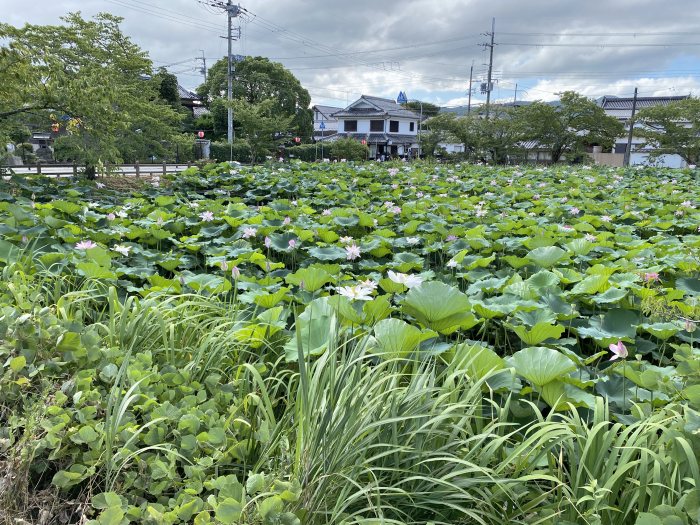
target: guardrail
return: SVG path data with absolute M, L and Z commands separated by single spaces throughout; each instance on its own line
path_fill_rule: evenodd
M 96 176 L 108 175 L 129 176 L 136 176 L 174 173 L 188 168 L 193 165 L 191 162 L 174 164 L 165 162 L 156 164 L 142 164 L 137 162 L 132 164 L 104 165 L 104 169 L 101 174 L 99 171 Z M 38 163 L 34 165 L 26 166 L 0 166 L 0 170 L 5 171 L 19 175 L 39 175 L 61 177 L 79 176 L 85 168 L 76 162 L 69 164 L 50 164 Z

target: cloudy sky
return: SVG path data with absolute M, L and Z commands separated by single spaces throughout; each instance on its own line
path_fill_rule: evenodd
M 489 49 L 478 45 L 488 41 L 492 18 L 496 18 L 494 57 L 495 100 L 508 100 L 517 99 L 555 99 L 560 91 L 572 89 L 591 97 L 606 95 L 631 96 L 636 85 L 642 96 L 700 93 L 700 23 L 700 12 L 694 0 L 440 0 L 352 0 L 245 0 L 240 3 L 246 14 L 240 18 L 241 38 L 234 45 L 234 54 L 266 56 L 287 66 L 311 93 L 313 103 L 345 107 L 362 93 L 393 98 L 402 90 L 410 97 L 446 106 L 466 104 L 470 69 L 474 70 L 473 103 L 484 101 L 479 89 L 486 76 Z M 81 11 L 85 17 L 104 10 L 124 17 L 123 31 L 150 54 L 155 66 L 167 65 L 185 87 L 193 88 L 202 82 L 200 57 L 205 56 L 208 66 L 226 54 L 226 17 L 221 10 L 204 5 L 217 0 L 33 0 L 28 10 L 26 0 L 0 0 L 3 21 L 14 25 L 58 23 L 61 15 L 71 11 Z

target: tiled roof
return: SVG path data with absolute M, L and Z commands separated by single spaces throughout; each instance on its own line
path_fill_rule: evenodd
M 200 98 L 194 93 L 186 89 L 180 85 L 178 83 L 178 95 L 180 99 L 191 100 L 200 100 Z
M 383 116 L 398 117 L 418 119 L 420 118 L 419 114 L 404 108 L 393 100 L 370 96 L 362 95 L 359 100 L 364 100 L 376 107 L 374 108 L 353 108 L 352 105 L 344 109 L 333 114 L 334 117 L 371 116 Z
M 208 108 L 201 106 L 196 106 L 192 108 L 194 117 L 196 118 L 210 113 L 210 111 Z
M 314 105 L 312 109 L 313 109 L 319 112 L 324 115 L 324 116 L 329 117 L 334 113 L 341 111 L 342 111 L 343 108 L 321 105 Z
M 601 107 L 605 110 L 632 110 L 633 101 L 633 97 L 624 97 L 604 96 L 600 103 Z M 637 97 L 637 109 L 662 105 L 665 106 L 672 102 L 683 100 L 689 98 L 689 96 L 667 96 L 665 97 Z

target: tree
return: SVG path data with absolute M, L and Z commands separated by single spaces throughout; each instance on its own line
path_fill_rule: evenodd
M 438 115 L 440 111 L 440 106 L 428 102 L 416 101 L 410 101 L 402 105 L 403 107 L 410 110 L 415 112 L 420 115 L 422 108 L 422 113 L 423 119 L 426 119 L 434 117 Z
M 637 133 L 646 139 L 646 144 L 653 146 L 655 149 L 650 156 L 655 157 L 666 154 L 677 154 L 689 164 L 696 165 L 700 163 L 700 98 L 690 98 L 672 102 L 665 106 L 654 106 L 641 110 L 635 120 L 644 127 L 634 129 Z
M 561 95 L 560 104 L 556 106 L 537 101 L 529 105 L 517 108 L 514 114 L 523 136 L 524 140 L 534 140 L 552 151 L 552 162 L 558 162 L 565 153 L 576 155 L 584 150 L 585 146 L 599 145 L 610 148 L 616 138 L 623 134 L 625 128 L 616 118 L 606 115 L 603 109 L 593 101 L 574 92 L 568 91 Z
M 87 177 L 94 177 L 97 162 L 118 162 L 135 154 L 134 144 L 158 151 L 177 130 L 182 115 L 159 97 L 159 84 L 150 76 L 152 65 L 146 54 L 120 31 L 120 18 L 107 14 L 99 14 L 91 20 L 85 20 L 75 13 L 62 18 L 66 25 L 25 25 L 22 29 L 0 23 L 0 41 L 6 42 L 0 50 L 0 65 L 9 80 L 0 90 L 0 135 L 4 135 L 19 121 L 36 120 L 46 128 L 57 123 L 62 134 L 55 146 L 71 159 L 85 162 Z
M 331 156 L 340 159 L 359 161 L 366 160 L 369 154 L 369 148 L 358 141 L 351 138 L 342 138 L 333 142 L 330 148 Z
M 291 117 L 294 134 L 309 140 L 313 134 L 313 112 L 309 109 L 311 98 L 308 92 L 294 75 L 281 64 L 262 57 L 246 57 L 235 63 L 233 86 L 233 99 L 245 101 L 253 105 L 268 100 L 274 100 L 274 111 L 285 117 Z M 211 103 L 219 99 L 227 99 L 227 74 L 228 62 L 225 58 L 216 62 L 209 71 L 207 81 L 197 89 L 198 95 Z M 234 111 L 234 119 L 238 118 Z
M 493 109 L 492 118 L 486 119 L 476 115 L 471 115 L 459 117 L 452 113 L 440 114 L 428 121 L 427 125 L 431 130 L 445 132 L 447 137 L 454 138 L 463 145 L 468 156 L 473 160 L 503 164 L 507 162 L 511 156 L 519 150 L 518 144 L 521 139 L 521 133 L 516 121 L 513 117 L 513 111 L 509 109 Z
M 269 99 L 253 104 L 243 100 L 237 100 L 232 103 L 237 116 L 238 132 L 238 137 L 246 141 L 250 149 L 253 163 L 265 156 L 274 153 L 278 144 L 287 138 L 286 135 L 292 123 L 292 116 L 281 116 L 276 109 L 276 101 Z
M 160 98 L 169 103 L 174 107 L 178 109 L 182 108 L 180 100 L 177 77 L 173 74 L 169 73 L 166 68 L 159 68 L 158 73 L 154 75 L 154 79 L 157 84 Z

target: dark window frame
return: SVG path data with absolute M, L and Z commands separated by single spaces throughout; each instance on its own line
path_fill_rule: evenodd
M 389 132 L 392 133 L 398 133 L 400 125 L 399 121 L 395 120 L 391 120 L 389 123 Z
M 384 120 L 380 120 L 374 119 L 370 121 L 370 132 L 384 132 L 385 126 Z
M 415 122 L 410 122 L 410 126 L 409 128 L 410 132 L 414 132 L 415 130 Z
M 357 132 L 358 121 L 356 120 L 345 120 L 344 124 L 344 128 L 345 132 Z M 352 124 L 350 127 L 347 125 Z

